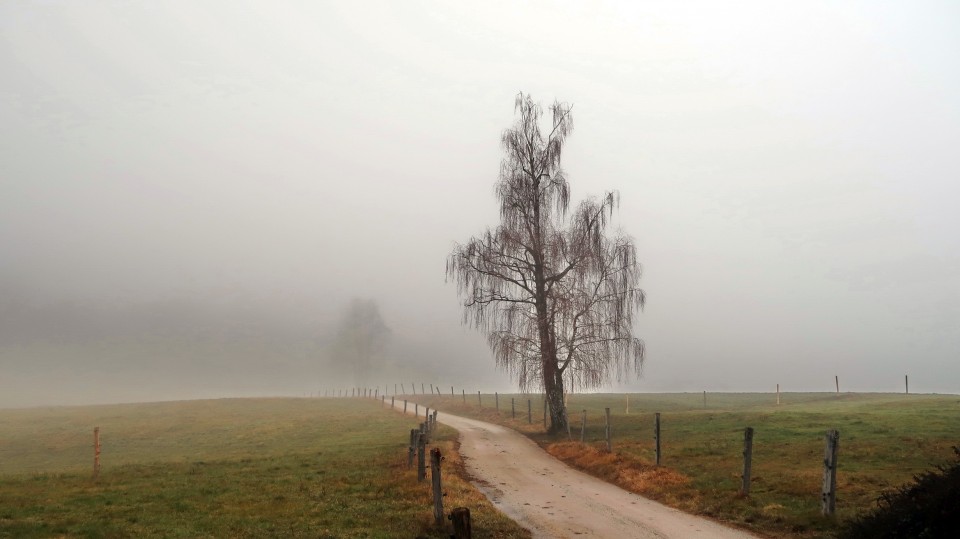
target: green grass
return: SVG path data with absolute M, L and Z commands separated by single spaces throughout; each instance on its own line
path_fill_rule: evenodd
M 445 537 L 450 533 L 433 525 L 429 482 L 417 483 L 414 472 L 406 467 L 406 445 L 414 420 L 383 409 L 375 401 L 360 399 L 236 399 L 85 407 L 0 410 L 0 537 L 371 537 L 376 538 Z M 530 537 L 527 532 L 495 510 L 463 477 L 462 463 L 455 451 L 456 431 L 441 427 L 433 441 L 445 453 L 445 507 L 470 506 L 475 530 L 480 537 Z M 101 427 L 102 469 L 99 479 L 92 480 L 92 427 Z
M 607 480 L 679 508 L 769 535 L 798 537 L 831 536 L 838 521 L 872 507 L 880 493 L 910 480 L 913 475 L 952 458 L 951 446 L 960 445 L 960 395 L 785 393 L 778 407 L 774 394 L 708 394 L 705 409 L 701 392 L 688 394 L 631 394 L 626 414 L 627 395 L 576 394 L 569 401 L 573 439 L 579 440 L 580 410 L 587 409 L 586 447 L 567 441 L 567 435 L 549 437 L 543 433 L 542 396 L 500 395 L 500 413 L 494 410 L 494 395 L 483 395 L 484 408 L 478 408 L 476 394 L 462 402 L 462 397 L 415 396 L 418 401 L 442 410 L 506 424 L 525 432 L 559 458 Z M 819 500 L 825 432 L 835 427 L 840 433 L 837 517 L 831 520 L 820 516 Z M 755 428 L 751 497 L 737 497 L 742 469 L 743 430 L 748 426 Z M 654 469 L 654 412 L 661 412 L 663 468 Z M 614 455 L 605 454 L 603 408 L 611 407 Z M 533 424 L 527 423 L 527 398 L 533 400 Z M 517 420 L 510 420 L 510 398 L 516 398 Z

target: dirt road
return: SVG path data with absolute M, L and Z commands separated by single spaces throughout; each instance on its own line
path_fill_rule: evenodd
M 745 539 L 758 537 L 744 531 L 728 528 L 708 520 L 687 514 L 639 496 L 571 468 L 548 454 L 525 436 L 505 427 L 471 419 L 446 414 L 441 411 L 437 420 L 460 431 L 460 450 L 468 471 L 477 481 L 477 486 L 503 512 L 532 531 L 535 538 L 567 538 L 600 537 L 608 538 Z

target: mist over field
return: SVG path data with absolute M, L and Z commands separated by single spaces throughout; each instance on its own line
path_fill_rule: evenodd
M 500 220 L 493 189 L 502 156 L 500 134 L 514 122 L 513 97 L 524 91 L 546 106 L 556 99 L 573 104 L 574 129 L 562 156 L 574 203 L 618 189 L 622 200 L 613 222 L 635 240 L 648 302 L 634 329 L 648 346 L 644 371 L 600 390 L 631 391 L 773 391 L 831 391 L 835 374 L 848 391 L 901 391 L 908 373 L 911 391 L 960 393 L 960 157 L 955 148 L 960 132 L 960 8 L 951 2 L 793 4 L 684 2 L 535 3 L 345 2 L 90 2 L 4 2 L 0 12 L 0 407 L 257 395 L 306 395 L 360 383 L 335 345 L 343 314 L 355 298 L 374 300 L 389 333 L 367 385 L 421 382 L 492 392 L 517 388 L 495 365 L 483 336 L 465 325 L 455 285 L 445 282 L 445 261 L 452 249 Z

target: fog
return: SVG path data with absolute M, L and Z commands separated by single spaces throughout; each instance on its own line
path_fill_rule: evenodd
M 830 391 L 836 374 L 844 391 L 902 391 L 905 373 L 916 392 L 960 392 L 960 184 L 957 180 L 960 132 L 960 10 L 954 2 L 845 3 L 685 2 L 528 3 L 151 1 L 0 2 L 0 407 L 256 395 L 308 395 L 353 383 L 331 372 L 331 336 L 345 307 L 355 298 L 374 299 L 390 332 L 375 385 L 420 381 L 471 390 L 508 391 L 516 385 L 495 367 L 482 335 L 461 325 L 460 300 L 443 272 L 451 247 L 499 221 L 493 189 L 502 156 L 498 136 L 513 122 L 513 97 L 522 90 L 546 105 L 557 99 L 573 104 L 574 128 L 563 157 L 574 201 L 615 188 L 622 196 L 616 224 L 636 239 L 648 302 L 635 327 L 648 349 L 643 374 L 600 389 L 611 391 L 773 391 Z

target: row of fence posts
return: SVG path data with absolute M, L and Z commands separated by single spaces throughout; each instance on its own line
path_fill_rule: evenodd
M 424 421 L 418 424 L 418 428 L 410 429 L 407 464 L 408 468 L 412 467 L 415 459 L 417 467 L 416 475 L 418 483 L 426 480 L 427 446 L 436 427 L 438 411 L 425 407 Z M 444 517 L 441 465 L 443 458 L 439 448 L 433 447 L 429 452 L 433 509 L 434 520 L 437 526 L 442 526 Z M 470 512 L 468 508 L 460 507 L 453 509 L 448 519 L 452 521 L 454 532 L 452 536 L 457 539 L 471 539 L 471 527 Z M 415 403 L 415 417 L 419 418 L 419 405 Z M 404 399 L 404 413 L 407 412 L 408 401 Z M 395 404 L 395 397 L 391 397 L 391 409 Z M 385 406 L 385 396 L 381 400 Z
M 821 514 L 826 515 L 834 514 L 836 506 L 836 483 L 839 434 L 838 430 L 831 430 L 826 434 L 823 479 L 821 493 Z M 743 468 L 741 486 L 739 492 L 740 496 L 749 496 L 750 491 L 754 429 L 748 426 L 744 431 Z M 662 464 L 661 413 L 657 411 L 654 415 L 654 450 L 656 467 Z M 612 428 L 610 407 L 606 407 L 604 431 L 607 452 L 612 452 Z M 586 421 L 586 408 L 581 411 L 581 425 L 580 442 L 585 443 Z M 532 424 L 532 399 L 527 399 L 527 416 L 528 424 Z M 511 419 L 516 419 L 516 407 L 515 398 L 511 397 Z M 97 448 L 95 475 L 99 472 L 99 442 L 96 442 Z M 547 422 L 547 408 L 545 400 L 543 410 L 543 420 L 545 429 Z M 499 413 L 499 393 L 495 392 L 495 408 Z M 478 406 L 482 407 L 482 396 L 480 391 L 477 391 Z M 419 403 L 414 403 L 414 414 L 419 417 Z M 421 481 L 425 476 L 425 471 L 417 471 Z M 408 401 L 404 399 L 404 414 L 408 409 Z M 411 435 L 411 456 L 414 451 L 412 433 Z M 391 409 L 395 403 L 395 397 L 391 396 Z M 462 392 L 462 398 L 466 403 L 465 388 Z M 430 421 L 429 407 L 427 409 L 428 426 Z M 568 437 L 570 437 L 570 423 L 568 419 Z M 777 389 L 777 397 L 779 405 L 779 383 Z M 451 396 L 456 395 L 451 385 Z M 380 398 L 385 406 L 385 395 Z M 434 387 L 431 383 L 431 394 L 434 394 Z M 436 420 L 436 410 L 432 419 Z M 435 391 L 439 394 L 439 385 Z M 706 399 L 706 392 L 704 392 L 704 402 Z M 378 393 L 374 389 L 373 396 Z

